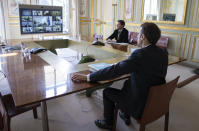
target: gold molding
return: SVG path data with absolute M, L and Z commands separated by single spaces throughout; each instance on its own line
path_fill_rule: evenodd
M 102 1 L 100 0 L 100 7 L 99 5 L 97 6 L 97 4 L 98 0 L 96 0 L 95 5 L 95 20 L 100 20 L 102 17 Z M 97 14 L 98 8 L 96 7 L 99 7 L 100 8 L 99 13 L 100 11 L 100 19 L 97 18 Z
M 112 3 L 113 5 L 113 0 L 111 0 L 111 6 L 110 4 L 111 8 L 111 16 L 109 17 L 113 18 L 113 8 Z M 114 20 L 112 19 L 105 19 L 105 15 L 102 17 L 104 17 L 104 21 L 109 22 L 109 21 L 112 22 Z M 103 0 L 106 1 L 110 1 L 108 0 Z M 104 14 L 106 14 L 105 11 Z M 105 2 L 104 4 L 106 4 Z
M 193 37 L 193 41 L 191 53 L 191 58 L 189 59 L 193 62 L 199 63 L 199 60 L 193 58 L 193 57 L 195 50 L 194 51 L 196 44 L 196 40 L 198 36 L 199 39 L 199 35 L 194 35 Z
M 9 26 L 18 26 L 20 29 L 20 27 L 19 23 L 9 23 Z
M 136 12 L 137 10 L 136 11 L 137 7 L 136 9 L 137 0 L 134 0 L 134 12 L 133 10 L 134 14 L 133 12 L 134 16 L 134 20 L 136 20 L 137 16 Z
M 191 42 L 191 33 L 189 36 L 189 40 L 187 53 L 186 59 L 188 59 L 189 53 Z
M 185 51 L 187 43 L 187 34 L 185 34 L 184 44 L 183 53 L 183 59 L 184 57 Z
M 110 23 L 114 21 L 111 19 L 105 19 L 104 22 L 110 22 Z
M 162 29 L 168 29 L 173 30 L 186 31 L 199 32 L 199 29 L 198 28 L 194 28 L 182 27 L 166 26 L 158 26 Z
M 144 13 L 144 8 L 145 0 L 142 0 L 141 3 L 142 7 L 141 5 L 141 14 L 140 21 L 143 22 L 144 15 L 143 17 Z
M 9 25 L 11 23 L 17 24 L 20 24 L 20 20 L 13 20 L 9 19 L 8 21 Z
M 91 20 L 80 20 L 80 22 L 91 22 Z
M 94 0 L 91 0 L 91 30 L 90 34 L 91 38 L 90 41 L 93 41 L 93 37 L 92 37 L 94 33 Z
M 198 8 L 197 8 L 196 21 L 196 25 L 198 25 L 198 23 L 199 17 L 198 19 L 199 15 L 198 17 L 199 13 L 199 7 L 197 3 Z
M 194 12 L 196 4 L 195 5 L 196 1 L 197 0 L 193 0 L 193 5 L 192 3 L 193 8 L 192 6 L 192 10 L 191 14 L 192 12 L 191 17 L 191 26 L 193 26 L 197 24 L 193 24 Z
M 184 6 L 183 17 L 181 18 L 183 18 L 182 22 L 178 22 L 166 21 L 160 21 L 148 20 L 144 20 L 144 6 L 145 0 L 142 0 L 141 16 L 141 20 L 139 21 L 144 22 L 150 22 L 159 23 L 168 24 L 183 25 L 185 24 L 186 13 L 187 9 L 187 1 L 189 0 L 185 0 L 184 2 Z
M 100 34 L 102 34 L 101 29 L 101 24 L 95 23 L 95 29 L 94 27 L 95 31 L 95 35 L 97 31 L 97 26 L 100 26 Z
M 99 22 L 99 24 L 105 24 L 107 23 L 99 19 L 95 19 L 95 22 Z
M 89 42 L 89 35 L 90 37 L 89 32 L 89 24 L 91 23 L 81 23 L 80 26 L 80 32 L 82 37 L 86 37 Z M 88 26 L 87 30 L 88 28 L 87 32 L 88 30 L 88 34 L 86 35 L 82 35 L 81 28 L 81 26 Z
M 181 54 L 182 42 L 182 38 L 183 34 L 182 33 L 170 32 L 162 32 L 162 34 L 169 35 L 177 35 L 181 38 L 178 40 L 178 48 L 179 46 L 178 55 L 180 58 Z M 176 53 L 176 55 L 177 55 L 177 54 Z
M 107 26 L 112 27 L 112 25 L 108 24 L 104 24 L 104 26 Z
M 126 23 L 127 26 L 140 26 L 142 24 L 132 23 Z
M 85 17 L 81 17 L 80 15 L 80 18 L 87 19 L 89 18 L 89 0 L 86 0 L 87 4 L 86 7 L 87 5 L 86 10 L 87 16 Z M 93 0 L 91 0 L 91 1 L 92 1 Z
M 172 26 L 165 26 L 159 25 L 157 26 L 161 29 L 175 30 L 182 31 L 186 31 L 199 32 L 199 28 L 195 28 L 183 27 L 178 27 L 174 26 L 176 27 Z M 126 25 L 131 26 L 139 26 L 142 24 L 134 23 L 126 23 Z
M 112 29 L 112 25 L 106 24 L 104 24 L 103 28 L 105 29 L 105 26 L 110 29 Z M 106 38 L 105 34 L 105 31 L 103 32 L 103 36 L 106 40 L 105 36 Z
M 134 1 L 136 0 L 130 0 L 131 2 L 131 18 L 130 19 L 126 19 L 126 1 L 128 0 L 124 0 L 124 16 L 123 14 L 124 18 L 122 19 L 127 20 L 132 20 L 133 22 L 134 16 L 133 18 L 134 14 L 133 16 L 134 12 Z
M 7 4 L 8 14 L 8 18 L 19 18 L 19 16 L 10 16 L 9 11 L 9 6 L 8 1 L 10 0 L 7 0 Z M 33 0 L 29 0 L 30 6 L 32 1 Z M 17 2 L 17 4 L 18 4 L 18 3 Z

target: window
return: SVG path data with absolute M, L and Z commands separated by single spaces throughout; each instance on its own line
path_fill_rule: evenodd
M 156 5 L 158 5 L 157 0 L 145 0 L 144 11 L 144 16 L 145 14 L 144 19 L 147 19 L 146 16 L 147 18 L 147 14 L 148 16 L 151 15 L 157 15 L 158 6 Z
M 41 5 L 46 5 L 53 6 L 51 5 L 56 6 L 62 6 L 63 20 L 63 33 L 69 33 L 70 31 L 70 5 L 69 7 L 70 3 L 70 0 L 39 0 L 38 4 Z

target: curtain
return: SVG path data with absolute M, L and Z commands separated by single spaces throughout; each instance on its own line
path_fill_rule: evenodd
M 0 3 L 0 42 L 3 40 L 5 40 L 5 33 L 4 20 L 3 8 L 3 4 L 1 0 Z
M 73 38 L 80 39 L 81 35 L 80 37 L 80 28 L 79 24 L 80 26 L 79 13 L 79 0 L 72 0 L 72 10 L 71 8 L 72 12 L 71 10 L 72 13 L 71 26 L 72 24 L 71 33 L 73 37 Z
M 9 25 L 5 23 L 8 23 L 8 17 L 7 13 L 8 13 L 7 9 L 3 7 L 7 7 L 6 2 L 7 1 L 0 1 L 0 41 L 5 41 L 6 42 L 8 38 L 9 40 Z

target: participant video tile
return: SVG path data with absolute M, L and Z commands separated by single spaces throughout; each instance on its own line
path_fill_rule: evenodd
M 52 27 L 45 27 L 45 32 L 52 32 Z
M 61 30 L 61 26 L 54 26 L 53 29 L 54 32 L 60 32 Z
M 32 16 L 22 16 L 21 18 L 22 22 L 32 21 Z
M 51 15 L 54 16 L 61 16 L 61 11 L 51 11 Z
M 33 18 L 33 22 L 34 26 L 39 27 L 48 26 L 52 26 L 52 16 L 34 16 Z
M 32 25 L 33 27 L 32 22 L 22 22 L 22 26 L 25 27 L 32 27 Z
M 22 12 L 22 16 L 31 16 L 32 14 L 31 15 L 31 10 L 23 10 Z
M 42 27 L 34 27 L 34 32 L 36 32 L 40 33 L 45 32 L 44 28 Z
M 50 11 L 44 11 L 43 14 L 45 16 L 50 16 Z
M 22 29 L 23 33 L 32 33 L 33 32 L 33 28 L 31 27 L 23 27 Z
M 33 16 L 42 16 L 43 15 L 43 11 L 33 10 L 32 13 L 33 11 Z

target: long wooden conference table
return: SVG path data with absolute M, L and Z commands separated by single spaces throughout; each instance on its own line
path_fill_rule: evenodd
M 122 76 L 122 77 L 102 82 L 94 83 L 74 83 L 71 79 L 71 75 L 75 72 L 79 72 L 88 73 L 88 64 L 92 63 L 80 64 L 75 65 L 59 57 L 54 53 L 56 48 L 68 48 L 84 55 L 90 55 L 94 57 L 97 61 L 91 63 L 105 62 L 106 63 L 116 63 L 125 59 L 128 57 L 127 53 L 105 46 L 95 46 L 91 45 L 91 43 L 83 41 L 76 41 L 70 40 L 64 39 L 66 40 L 53 40 L 39 41 L 23 42 L 28 47 L 26 48 L 44 47 L 49 50 L 35 55 L 32 54 L 28 57 L 24 57 L 20 51 L 6 52 L 7 53 L 1 51 L 0 58 L 0 64 L 2 72 L 4 72 L 7 78 L 9 85 L 10 93 L 11 93 L 16 107 L 20 107 L 31 104 L 36 103 L 41 103 L 42 120 L 43 131 L 49 131 L 48 121 L 47 108 L 46 101 L 52 99 L 63 96 L 78 92 L 84 90 L 95 88 L 109 84 L 115 81 L 127 78 L 129 75 Z M 181 61 L 180 57 L 169 56 L 169 65 L 177 63 Z M 6 93 L 1 94 L 6 96 Z M 75 56 L 74 59 L 78 59 Z

